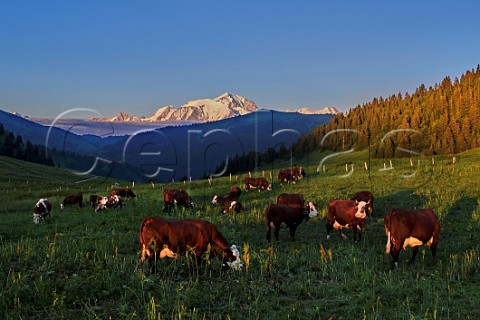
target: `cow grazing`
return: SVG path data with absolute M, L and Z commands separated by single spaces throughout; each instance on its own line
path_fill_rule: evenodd
M 238 201 L 241 194 L 241 192 L 240 188 L 236 186 L 232 186 L 229 193 L 226 195 L 222 197 L 215 195 L 212 200 L 211 204 L 220 204 L 222 209 L 221 208 L 221 213 L 231 212 L 235 212 L 239 213 L 243 207 L 241 203 L 239 202 Z
M 182 206 L 188 208 L 192 208 L 194 207 L 194 203 L 193 203 L 191 198 L 185 190 L 177 189 L 164 189 L 163 193 L 164 199 L 164 211 L 167 212 L 171 212 L 172 209 L 175 204 L 178 208 L 178 206 Z
M 277 198 L 277 204 L 294 205 L 304 206 L 305 202 L 304 198 L 302 194 L 293 194 L 281 193 Z
M 52 204 L 47 200 L 49 199 L 45 199 L 41 198 L 43 199 L 38 200 L 33 209 L 33 220 L 35 224 L 39 224 L 41 220 L 46 218 L 50 213 L 52 210 Z
M 432 208 L 405 210 L 407 209 L 393 209 L 385 216 L 384 221 L 385 230 L 387 237 L 386 254 L 390 253 L 392 257 L 392 268 L 398 267 L 398 257 L 402 248 L 406 250 L 407 246 L 412 247 L 412 256 L 410 261 L 413 262 L 418 252 L 418 247 L 422 244 L 430 248 L 434 259 L 436 255 L 436 250 L 439 242 L 440 224 L 438 218 Z
M 140 261 L 142 265 L 148 257 L 150 267 L 153 269 L 156 258 L 170 257 L 175 258 L 184 253 L 193 250 L 197 262 L 201 261 L 202 255 L 209 251 L 208 247 L 210 244 L 210 257 L 215 256 L 223 258 L 223 262 L 228 264 L 231 268 L 238 269 L 240 260 L 238 250 L 235 245 L 230 245 L 218 230 L 214 224 L 208 221 L 191 219 L 183 220 L 169 220 L 158 217 L 153 218 L 149 217 L 142 220 L 140 227 L 140 240 L 141 248 Z
M 240 187 L 233 185 L 230 190 L 228 195 L 229 195 L 233 198 L 237 200 L 239 199 L 241 195 L 241 191 Z
M 111 191 L 110 195 L 112 196 L 116 195 L 120 197 L 129 198 L 136 198 L 137 196 L 131 189 L 127 187 L 128 188 L 113 188 Z
M 266 179 L 262 177 L 258 178 L 254 178 L 246 177 L 244 180 L 244 185 L 247 192 L 250 188 L 258 188 L 259 192 L 265 189 L 269 191 L 273 188 L 271 186 Z
M 359 235 L 359 242 L 361 239 L 361 235 L 366 223 L 367 214 L 366 213 L 368 203 L 361 201 L 360 202 L 351 200 L 338 200 L 334 199 L 329 203 L 328 207 L 327 226 L 326 224 L 327 232 L 327 239 L 329 241 L 331 229 L 334 228 L 338 230 L 345 240 L 346 236 L 343 232 L 343 228 L 347 228 L 351 227 L 353 231 L 353 241 L 356 242 L 357 230 Z
M 290 170 L 280 170 L 278 174 L 278 178 L 279 184 L 283 184 L 283 182 L 287 182 L 288 184 L 293 183 L 291 184 L 296 184 L 297 179 L 295 178 L 293 172 Z
M 114 195 L 114 196 L 105 197 L 101 197 L 96 208 L 95 207 L 95 212 L 97 212 L 100 210 L 111 208 L 118 208 L 123 206 L 123 203 L 121 199 L 118 195 Z
M 297 228 L 304 220 L 306 221 L 310 218 L 317 216 L 318 213 L 313 203 L 309 202 L 307 206 L 290 205 L 280 204 L 272 204 L 267 207 L 265 211 L 266 227 L 267 228 L 266 239 L 270 242 L 271 229 L 274 230 L 275 239 L 278 241 L 280 226 L 287 226 L 290 230 L 291 241 L 295 241 L 294 237 Z
M 90 195 L 89 200 L 89 202 L 92 208 L 95 208 L 103 198 L 102 196 L 96 195 Z
M 82 193 L 79 193 L 75 195 L 70 195 L 65 197 L 62 204 L 60 204 L 61 209 L 68 205 L 74 205 L 78 204 L 81 208 L 83 205 L 83 197 Z
M 356 192 L 352 197 L 351 200 L 362 201 L 367 202 L 368 206 L 367 207 L 367 216 L 371 216 L 373 212 L 374 198 L 373 194 L 371 192 L 367 191 L 358 191 L 360 192 Z

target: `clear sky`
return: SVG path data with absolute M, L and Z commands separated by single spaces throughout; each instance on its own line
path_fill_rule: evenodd
M 332 105 L 342 112 L 377 97 L 414 91 L 421 83 L 430 86 L 441 82 L 445 76 L 457 77 L 480 64 L 480 1 L 407 0 L 403 1 L 237 0 L 144 0 L 140 1 L 96 0 L 67 1 L 33 0 L 2 0 L 0 4 L 0 109 L 19 112 L 23 115 L 53 117 L 70 108 L 92 108 L 109 117 L 121 111 L 138 116 L 151 116 L 157 108 L 167 105 L 178 107 L 189 100 L 216 97 L 227 91 L 253 100 L 260 107 L 278 109 L 305 107 L 317 109 Z

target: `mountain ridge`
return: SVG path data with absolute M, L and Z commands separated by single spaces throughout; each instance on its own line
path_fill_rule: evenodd
M 152 116 L 148 117 L 131 116 L 125 112 L 120 112 L 115 116 L 111 118 L 89 118 L 89 121 L 104 122 L 173 122 L 177 121 L 196 122 L 204 122 L 217 121 L 258 111 L 259 109 L 255 102 L 242 96 L 226 92 L 221 95 L 212 99 L 206 99 L 190 100 L 178 108 L 168 105 L 157 109 Z M 318 110 L 313 110 L 309 108 L 288 109 L 279 112 L 293 112 L 305 114 L 329 114 L 334 115 L 339 114 L 338 110 L 332 107 L 325 107 L 324 109 Z

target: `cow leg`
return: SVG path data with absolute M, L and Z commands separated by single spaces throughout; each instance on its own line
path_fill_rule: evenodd
M 417 254 L 418 254 L 419 247 L 418 246 L 414 246 L 413 248 L 412 246 L 412 256 L 410 260 L 410 263 L 413 263 Z
M 280 225 L 279 226 L 274 228 L 274 233 L 276 241 L 279 241 L 279 237 Z
M 327 231 L 327 240 L 330 240 L 330 233 L 333 227 L 333 222 L 327 221 L 326 227 Z
M 269 243 L 270 242 L 271 236 L 271 227 L 267 222 L 267 224 L 266 228 L 267 227 L 266 239 Z
M 293 226 L 291 228 L 290 226 L 290 231 L 291 241 L 295 241 L 294 235 L 295 237 L 296 228 L 297 227 Z
M 433 259 L 437 258 L 436 257 L 436 252 L 437 246 L 432 244 L 431 249 Z
M 353 237 L 353 242 L 355 243 L 361 241 L 361 232 L 358 231 L 360 230 L 358 230 L 356 225 L 353 225 L 352 228 L 354 234 Z M 356 240 L 357 236 L 358 233 L 358 239 L 359 237 L 358 241 Z
M 398 260 L 399 254 L 402 248 L 400 246 L 399 248 L 396 246 L 392 244 L 391 252 L 392 260 L 392 269 L 395 269 L 393 268 L 398 267 Z

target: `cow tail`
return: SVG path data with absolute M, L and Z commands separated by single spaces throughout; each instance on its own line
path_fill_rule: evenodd
M 143 245 L 144 243 L 142 237 L 144 228 L 145 228 L 147 224 L 148 224 L 154 220 L 154 218 L 149 217 L 144 219 L 143 219 L 140 225 L 140 241 Z
M 387 239 L 386 250 L 386 254 L 389 254 L 391 249 L 391 235 L 389 230 L 385 232 L 387 232 Z
M 391 217 L 394 213 L 393 209 L 385 216 L 384 221 L 385 230 L 387 238 L 386 250 L 386 254 L 389 254 L 391 250 Z

